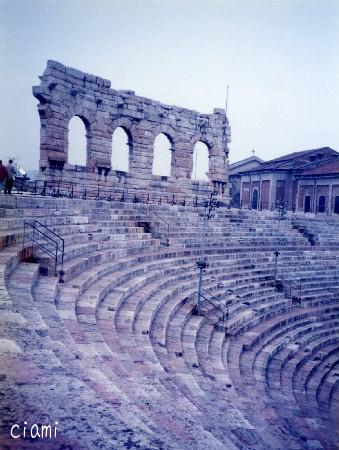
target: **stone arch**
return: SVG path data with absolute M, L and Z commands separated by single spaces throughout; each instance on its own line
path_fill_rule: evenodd
M 211 151 L 212 153 L 214 146 L 214 142 L 211 138 L 207 136 L 203 136 L 200 134 L 195 134 L 191 139 L 191 144 L 193 148 L 197 142 L 201 142 L 205 144 L 208 148 L 210 153 Z
M 88 120 L 84 117 L 75 113 L 68 121 L 67 126 L 67 135 L 65 141 L 65 148 L 67 160 L 68 163 L 74 165 L 86 166 L 88 162 L 89 156 L 90 147 L 89 140 L 90 134 L 89 132 L 90 128 L 90 124 Z M 83 126 L 83 130 L 81 130 L 81 122 Z M 84 131 L 83 137 L 81 137 L 82 131 Z
M 110 122 L 108 126 L 109 132 L 112 137 L 115 130 L 120 127 L 121 128 L 125 131 L 128 136 L 129 140 L 130 151 L 132 154 L 133 150 L 133 147 L 134 143 L 138 141 L 138 133 L 137 126 L 135 126 L 133 122 L 129 119 L 124 117 L 120 117 L 115 119 Z
M 91 147 L 92 127 L 95 122 L 96 118 L 96 114 L 95 112 L 83 107 L 81 104 L 75 104 L 65 110 L 64 113 L 64 148 L 66 159 L 66 161 L 69 161 L 69 125 L 73 117 L 79 117 L 85 126 L 86 148 L 85 155 L 86 153 L 86 166 L 88 166 L 91 158 L 91 153 L 92 149 Z
M 129 170 L 129 161 L 133 142 L 130 130 L 122 126 L 118 126 L 120 127 L 116 127 L 112 135 L 111 150 L 111 166 L 113 170 L 128 172 Z
M 153 150 L 152 175 L 171 176 L 172 172 L 172 159 L 173 145 L 173 141 L 167 133 L 161 132 L 156 135 L 156 136 L 153 142 Z
M 192 157 L 191 156 L 192 164 L 191 179 L 195 181 L 201 180 L 202 181 L 208 181 L 210 172 L 210 149 L 206 142 L 198 140 L 194 146 Z
M 156 139 L 159 134 L 164 134 L 170 143 L 171 158 L 170 167 L 170 176 L 176 176 L 178 161 L 177 163 L 177 158 L 178 154 L 175 152 L 178 148 L 178 135 L 176 131 L 170 126 L 166 124 L 159 124 L 153 128 L 151 132 L 152 134 L 152 151 L 153 155 L 152 160 L 152 170 L 153 172 L 154 152 L 154 144 Z
M 87 108 L 85 108 L 80 104 L 76 104 L 69 107 L 67 111 L 65 111 L 64 116 L 66 121 L 69 122 L 73 116 L 77 116 L 81 118 L 88 127 L 90 129 L 95 121 L 96 119 L 96 112 L 93 111 Z
M 170 142 L 172 146 L 172 151 L 175 151 L 175 149 L 177 141 L 177 135 L 174 129 L 171 127 L 165 124 L 161 124 L 159 125 L 158 125 L 152 130 L 153 140 L 160 134 L 164 134 L 168 139 Z
M 133 162 L 135 158 L 135 145 L 141 142 L 138 133 L 138 127 L 134 124 L 132 120 L 124 117 L 120 117 L 111 121 L 108 125 L 108 130 L 112 145 L 113 135 L 117 128 L 122 128 L 126 133 L 128 138 L 129 156 L 129 171 L 131 170 L 131 166 L 133 166 Z M 111 161 L 112 159 L 112 147 L 111 149 Z
M 190 153 L 190 159 L 189 176 L 193 181 L 194 179 L 194 169 L 195 169 L 194 165 L 195 153 L 194 151 L 197 144 L 200 143 L 204 144 L 207 148 L 208 154 L 208 170 L 206 173 L 208 179 L 210 178 L 211 170 L 211 159 L 213 152 L 214 147 L 214 143 L 212 139 L 205 135 L 201 135 L 200 133 L 193 136 L 192 137 L 190 141 L 191 148 Z

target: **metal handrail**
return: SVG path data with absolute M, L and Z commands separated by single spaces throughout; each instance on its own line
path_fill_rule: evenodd
M 167 228 L 167 231 L 169 234 L 170 226 L 169 222 L 168 222 L 156 211 L 152 208 L 150 206 L 149 210 L 150 214 L 152 214 L 154 215 L 164 223 Z
M 47 240 L 51 241 L 55 244 L 58 245 L 58 242 L 46 234 L 42 231 L 40 230 L 34 225 L 35 221 L 31 222 L 29 222 L 29 225 L 33 226 L 31 227 L 33 228 L 39 233 L 44 236 Z
M 64 252 L 64 239 L 46 226 L 40 222 L 36 220 L 31 221 L 24 221 L 23 248 L 25 247 L 26 229 L 28 226 L 32 228 L 32 236 L 29 236 L 31 241 L 39 248 L 48 255 L 53 257 L 55 262 L 54 265 L 54 271 L 57 276 L 57 272 L 59 261 L 61 266 L 60 270 L 61 280 L 63 274 Z M 45 240 L 44 244 L 34 237 L 36 232 L 39 238 L 41 238 Z M 52 245 L 56 251 L 51 250 L 47 245 Z M 50 232 L 55 238 L 48 235 Z M 61 263 L 59 256 L 61 253 Z M 59 241 L 59 242 L 55 239 L 56 237 Z
M 35 241 L 34 242 L 38 248 L 39 247 L 42 250 L 49 255 L 53 257 L 55 256 L 53 252 L 44 246 L 42 244 Z
M 144 216 L 148 221 L 153 222 L 159 226 L 159 230 L 158 231 L 160 235 L 162 240 L 161 244 L 168 246 L 169 244 L 169 240 L 170 224 L 157 212 L 153 209 L 150 204 L 146 210 L 142 206 L 139 210 L 139 214 Z M 149 223 L 146 222 L 143 226 L 148 232 L 152 232 L 152 228 Z M 166 231 L 163 230 L 163 227 L 161 230 L 161 225 L 165 225 Z
M 302 300 L 302 279 L 286 279 L 282 282 L 287 286 L 288 290 L 288 293 L 287 291 L 286 296 L 290 296 L 287 298 L 295 298 L 299 299 L 300 303 Z M 297 295 L 293 295 L 296 291 Z
M 32 222 L 37 224 L 44 229 L 55 236 L 58 239 L 63 242 L 64 242 L 64 239 L 59 235 L 52 230 L 48 228 L 48 227 L 37 220 L 33 220 Z M 52 239 L 51 237 L 50 239 Z
M 202 287 L 201 290 L 206 294 L 204 295 L 208 295 L 213 299 L 211 300 L 216 301 L 222 304 L 221 300 L 217 297 L 213 295 L 210 291 L 205 288 Z
M 40 230 L 39 230 L 36 228 L 33 229 L 36 231 L 41 237 L 41 235 L 45 237 L 47 241 L 52 241 L 55 245 L 55 247 L 59 249 L 59 246 L 57 242 L 50 238 Z M 48 253 L 53 256 L 55 254 L 51 253 L 51 252 L 49 248 L 43 245 L 39 242 L 37 242 L 33 237 L 33 240 L 40 248 L 44 249 L 46 253 Z
M 225 317 L 227 322 L 228 319 L 229 313 L 227 306 L 226 308 L 226 311 L 216 304 L 213 302 L 217 301 L 220 303 L 222 302 L 204 289 L 201 289 L 207 294 L 200 293 L 200 297 L 202 298 L 220 312 L 221 312 L 222 316 L 217 323 L 221 322 L 219 321 L 225 322 Z M 197 292 L 196 292 L 192 294 L 194 295 L 192 296 L 196 296 Z M 210 296 L 212 298 L 208 298 L 206 295 L 206 294 Z

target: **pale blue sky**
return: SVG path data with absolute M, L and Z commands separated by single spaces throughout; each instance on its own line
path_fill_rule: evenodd
M 0 0 L 0 64 L 1 107 L 0 126 L 1 131 L 0 156 L 16 155 L 26 168 L 37 168 L 39 154 L 39 120 L 36 106 L 37 102 L 31 94 L 31 85 L 39 84 L 38 75 L 42 75 L 47 59 L 55 59 L 67 65 L 110 79 L 113 88 L 134 90 L 138 94 L 167 103 L 194 109 L 204 113 L 212 112 L 213 107 L 225 107 L 226 85 L 230 86 L 228 117 L 232 127 L 231 162 L 249 156 L 253 146 L 260 157 L 270 159 L 288 152 L 324 146 L 339 147 L 339 0 L 210 0 L 206 1 L 150 0 L 94 0 Z

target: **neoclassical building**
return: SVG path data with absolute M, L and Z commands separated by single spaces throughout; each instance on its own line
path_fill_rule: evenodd
M 307 212 L 333 212 L 339 214 L 339 159 L 335 159 L 320 166 L 304 170 L 300 175 L 296 176 L 296 182 L 298 183 L 297 202 L 297 209 Z
M 235 162 L 229 165 L 229 176 L 230 192 L 230 196 L 231 206 L 238 207 L 240 206 L 241 176 L 241 173 L 245 171 L 251 170 L 258 167 L 263 161 L 262 159 L 257 156 L 253 154 L 253 155 L 240 161 Z
M 339 153 L 328 147 L 295 152 L 269 161 L 259 163 L 256 167 L 244 170 L 237 174 L 240 179 L 240 197 L 239 206 L 244 208 L 263 209 L 273 209 L 282 202 L 287 202 L 288 209 L 308 212 L 339 213 Z

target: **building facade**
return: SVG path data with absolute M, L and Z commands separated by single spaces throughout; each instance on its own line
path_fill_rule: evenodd
M 319 167 L 304 170 L 299 176 L 296 176 L 298 205 L 296 209 L 307 212 L 326 212 L 339 214 L 339 159 L 336 159 L 325 164 Z
M 229 176 L 230 194 L 230 198 L 231 206 L 235 207 L 239 207 L 240 205 L 241 177 L 241 172 L 254 169 L 258 167 L 263 161 L 262 159 L 254 155 L 243 160 L 238 161 L 229 165 Z
M 334 150 L 328 147 L 315 149 L 292 153 L 270 161 L 260 163 L 257 167 L 240 172 L 240 206 L 244 208 L 263 209 L 273 209 L 283 202 L 286 202 L 288 209 L 309 212 L 316 212 L 339 213 L 339 154 Z

